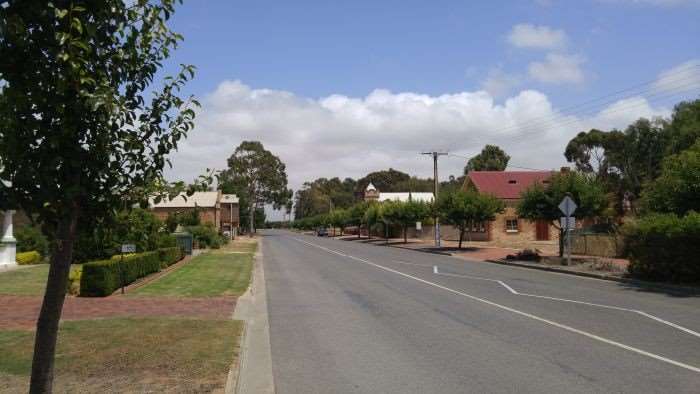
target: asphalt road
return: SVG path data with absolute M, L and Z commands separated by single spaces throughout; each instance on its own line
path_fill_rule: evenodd
M 449 257 L 363 243 L 307 236 L 283 231 L 267 231 L 263 248 L 268 303 L 273 374 L 277 393 L 509 393 L 599 393 L 603 392 L 654 393 L 700 393 L 700 298 L 643 291 L 629 285 L 546 272 L 467 261 Z

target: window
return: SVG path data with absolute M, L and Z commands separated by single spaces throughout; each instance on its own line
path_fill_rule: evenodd
M 506 232 L 511 233 L 519 232 L 518 231 L 518 219 L 516 218 L 509 218 L 511 219 L 506 219 L 505 223 L 506 225 Z
M 485 225 L 485 223 L 483 222 L 476 222 L 472 224 L 470 232 L 479 232 L 483 233 L 486 232 Z

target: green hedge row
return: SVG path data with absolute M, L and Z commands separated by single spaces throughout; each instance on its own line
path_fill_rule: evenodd
M 181 259 L 182 254 L 179 248 L 165 248 L 154 251 L 128 255 L 123 260 L 119 258 L 90 262 L 83 265 L 80 283 L 80 296 L 100 297 L 109 296 L 123 284 L 128 285 L 141 278 L 159 271 L 164 267 L 171 265 Z
M 635 223 L 625 227 L 626 243 L 626 248 L 630 261 L 629 272 L 632 276 L 642 279 L 682 283 L 700 283 L 700 227 L 700 213 L 690 212 L 686 216 L 680 217 L 673 214 L 658 214 L 646 216 Z
M 163 267 L 167 267 L 181 260 L 183 256 L 182 248 L 178 247 L 170 247 L 168 248 L 164 248 L 158 249 L 159 258 L 161 262 Z

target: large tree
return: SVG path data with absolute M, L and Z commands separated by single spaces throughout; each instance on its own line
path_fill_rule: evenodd
M 603 216 L 610 205 L 601 183 L 594 177 L 588 174 L 577 172 L 571 172 L 554 175 L 546 186 L 536 184 L 530 187 L 523 192 L 517 207 L 518 216 L 532 220 L 544 220 L 551 221 L 555 227 L 560 229 L 560 256 L 563 255 L 563 231 L 559 224 L 559 218 L 565 215 L 557 208 L 566 195 L 571 197 L 578 207 L 573 215 L 578 218 L 593 218 Z
M 241 187 L 239 192 L 246 202 L 248 209 L 249 231 L 251 236 L 255 229 L 255 215 L 250 214 L 262 205 L 272 204 L 275 209 L 287 206 L 293 192 L 287 189 L 287 180 L 286 167 L 280 159 L 269 151 L 258 141 L 243 141 L 235 150 L 228 160 L 228 168 L 220 174 L 221 184 L 229 183 Z
M 43 232 L 54 242 L 45 292 L 37 324 L 30 388 L 31 393 L 48 393 L 52 391 L 54 358 L 58 330 L 76 238 L 106 218 L 111 217 L 117 208 L 128 207 L 146 198 L 144 191 L 161 176 L 169 154 L 193 126 L 194 111 L 189 107 L 194 101 L 180 98 L 179 93 L 185 82 L 193 76 L 193 66 L 184 66 L 176 76 L 166 78 L 162 86 L 155 86 L 154 79 L 160 68 L 182 37 L 169 29 L 167 23 L 173 13 L 176 0 L 138 1 L 99 0 L 83 1 L 3 0 L 0 4 L 0 155 L 0 210 L 21 208 L 42 223 Z
M 685 150 L 678 154 L 669 156 L 664 159 L 660 176 L 646 186 L 642 194 L 642 205 L 645 212 L 655 212 L 672 213 L 682 216 L 691 211 L 700 212 L 700 138 L 690 149 Z
M 504 171 L 507 167 L 510 157 L 500 147 L 493 145 L 486 145 L 480 153 L 470 159 L 464 169 L 464 173 L 466 174 L 471 171 Z

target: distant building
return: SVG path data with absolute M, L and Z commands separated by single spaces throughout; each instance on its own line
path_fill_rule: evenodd
M 534 184 L 546 185 L 554 173 L 550 171 L 470 171 L 463 186 L 465 190 L 472 189 L 481 193 L 490 194 L 502 200 L 506 207 L 504 212 L 497 215 L 494 221 L 475 224 L 468 235 L 470 240 L 479 241 L 489 241 L 500 246 L 522 247 L 528 245 L 533 241 L 548 241 L 557 239 L 558 231 L 548 220 L 539 220 L 533 221 L 518 217 L 516 210 L 522 192 Z
M 187 196 L 183 193 L 171 200 L 167 201 L 162 201 L 156 204 L 152 200 L 149 205 L 149 210 L 153 212 L 159 219 L 166 220 L 169 215 L 178 213 L 191 212 L 196 209 L 201 223 L 210 223 L 222 233 L 227 233 L 233 237 L 238 231 L 240 225 L 239 208 L 239 200 L 237 196 L 233 194 L 222 194 L 220 190 L 210 192 L 196 192 L 191 196 Z
M 370 181 L 364 192 L 364 201 L 377 201 L 381 202 L 386 201 L 400 201 L 404 202 L 409 201 L 432 202 L 434 198 L 433 193 L 427 192 L 380 192 Z

